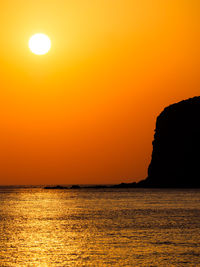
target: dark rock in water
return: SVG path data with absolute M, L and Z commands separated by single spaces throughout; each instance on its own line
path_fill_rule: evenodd
M 56 186 L 47 186 L 43 188 L 45 189 L 69 189 L 67 187 L 63 187 L 63 186 L 58 185 Z
M 136 182 L 132 182 L 134 183 L 123 183 L 111 186 L 113 188 L 132 188 L 136 187 L 137 183 L 136 185 Z
M 105 185 L 93 185 L 95 186 L 90 186 L 87 188 L 98 189 L 104 189 L 109 187 Z
M 73 185 L 72 184 L 71 189 L 79 189 L 82 188 L 78 185 Z
M 185 188 L 200 187 L 200 97 L 195 97 L 169 106 L 159 115 L 157 119 L 153 145 L 152 159 L 148 169 L 148 175 L 147 179 L 142 181 L 137 184 L 140 187 L 180 187 Z

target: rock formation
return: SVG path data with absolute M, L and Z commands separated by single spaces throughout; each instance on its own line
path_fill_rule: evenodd
M 151 162 L 148 169 L 148 178 L 136 184 L 141 187 L 181 187 L 185 188 L 192 187 L 200 187 L 200 97 L 195 97 L 166 107 L 157 118 L 156 127 L 153 144 L 153 149 Z

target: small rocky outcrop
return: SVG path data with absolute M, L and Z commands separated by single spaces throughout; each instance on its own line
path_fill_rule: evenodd
M 72 189 L 79 189 L 82 188 L 78 185 L 73 185 L 69 188 Z
M 45 189 L 67 189 L 69 188 L 62 186 L 58 185 L 56 186 L 47 186 L 43 188 Z
M 153 149 L 151 162 L 148 169 L 148 178 L 138 183 L 138 186 L 143 187 L 180 187 L 184 188 L 193 187 L 200 187 L 200 97 L 194 97 L 169 106 L 157 117 L 156 127 L 153 144 Z

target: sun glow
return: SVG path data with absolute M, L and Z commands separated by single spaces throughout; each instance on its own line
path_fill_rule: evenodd
M 33 53 L 37 55 L 43 55 L 49 52 L 49 51 L 51 47 L 51 42 L 50 38 L 46 35 L 41 33 L 37 33 L 30 38 L 29 43 L 29 47 L 32 52 Z

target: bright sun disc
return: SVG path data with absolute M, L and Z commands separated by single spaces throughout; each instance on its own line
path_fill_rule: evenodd
M 37 33 L 30 38 L 29 43 L 29 47 L 32 52 L 37 55 L 43 55 L 49 52 L 49 51 L 51 47 L 51 41 L 47 35 L 41 33 Z

